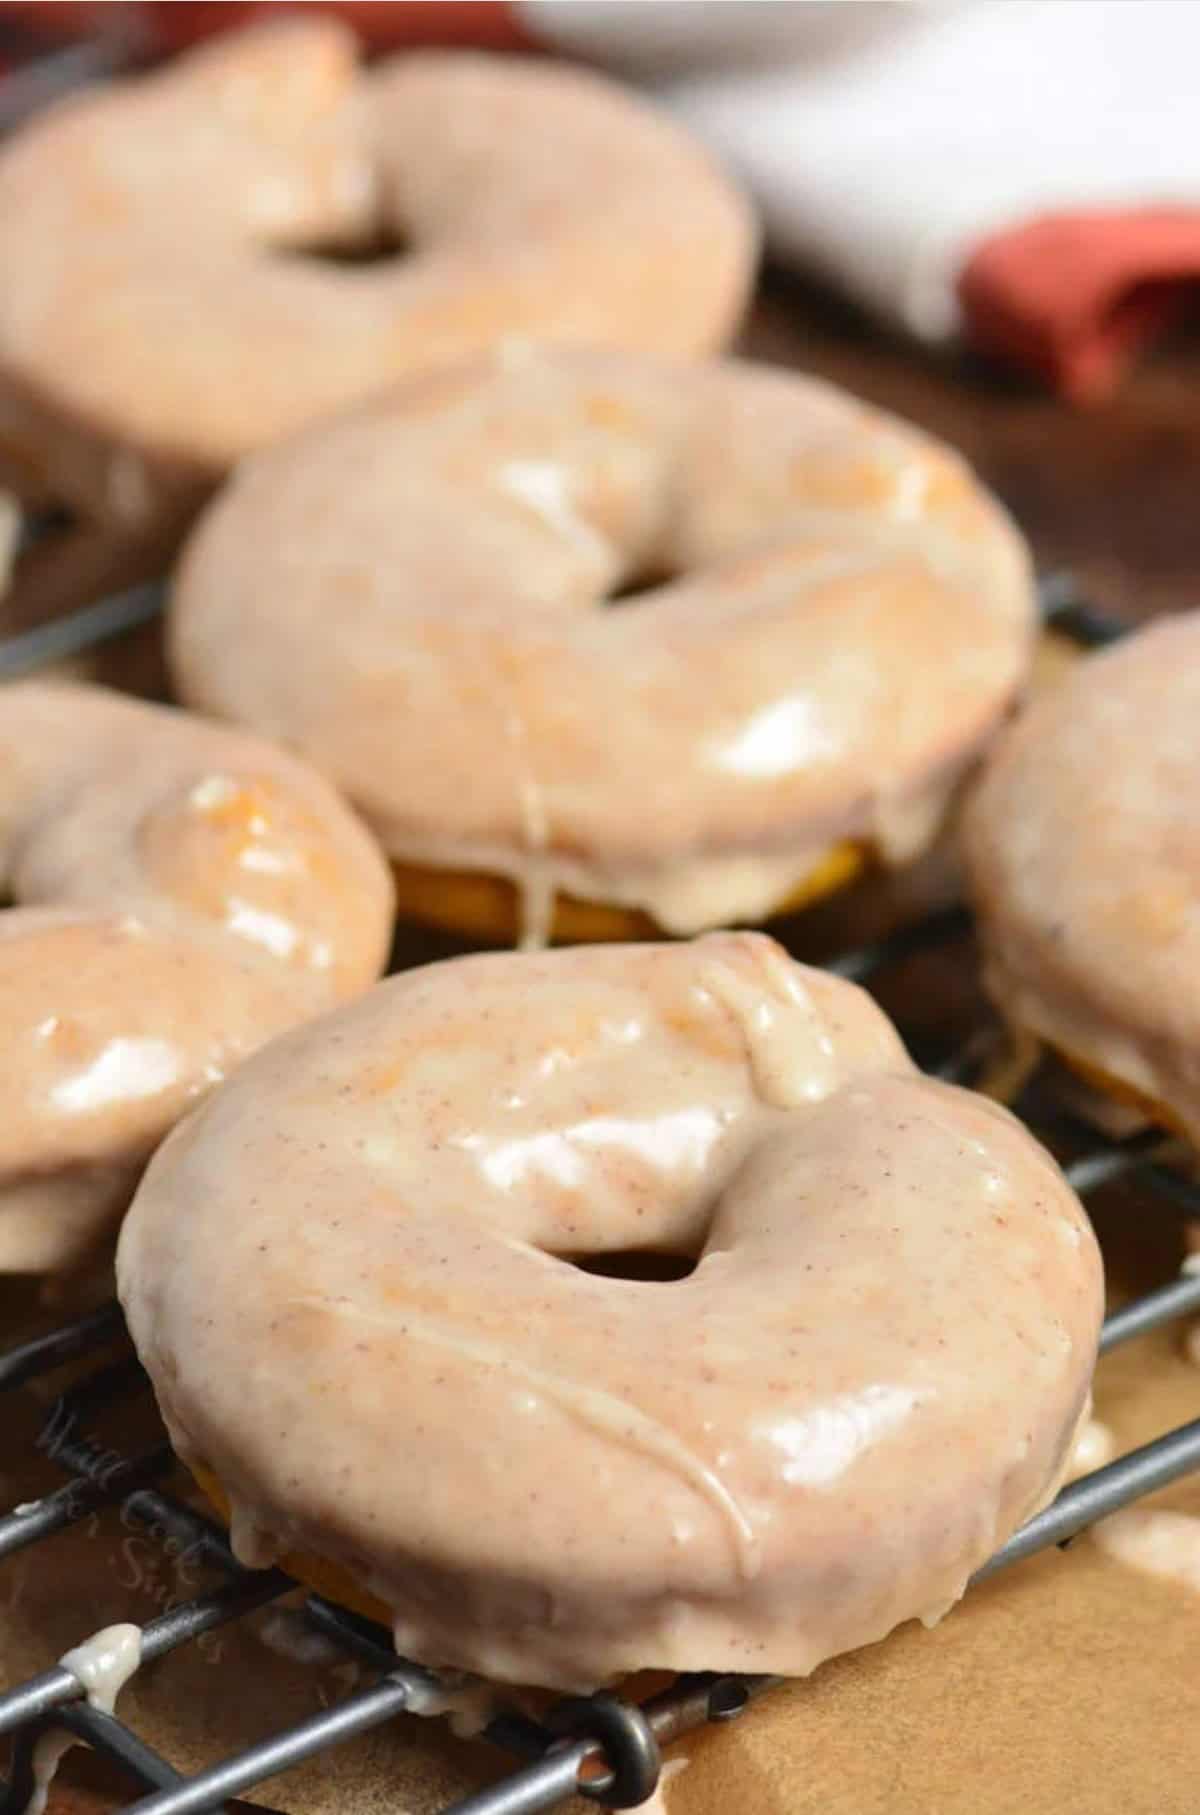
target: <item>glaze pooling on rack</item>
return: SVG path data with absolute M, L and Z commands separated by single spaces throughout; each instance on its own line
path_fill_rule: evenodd
M 141 1664 L 141 1628 L 127 1621 L 97 1631 L 92 1637 L 67 1651 L 58 1662 L 77 1679 L 90 1706 L 112 1716 L 119 1693 Z M 32 1765 L 34 1789 L 25 1806 L 24 1815 L 43 1815 L 51 1784 L 64 1754 L 76 1741 L 75 1736 L 57 1729 L 44 1732 L 35 1744 Z

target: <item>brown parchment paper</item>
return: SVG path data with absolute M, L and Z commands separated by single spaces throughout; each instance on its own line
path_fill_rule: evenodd
M 1067 1550 L 1036 1558 L 971 1594 L 933 1633 L 907 1626 L 878 1646 L 826 1665 L 812 1679 L 765 1695 L 738 1722 L 707 1730 L 671 1750 L 685 1764 L 667 1777 L 661 1805 L 672 1815 L 981 1815 L 1191 1815 L 1200 1805 L 1200 1596 L 1119 1565 L 1085 1537 Z M 119 1712 L 177 1767 L 188 1772 L 308 1714 L 354 1687 L 354 1669 L 332 1660 L 304 1665 L 271 1649 L 257 1614 L 139 1672 L 120 1698 Z M 174 1595 L 199 1592 L 205 1581 L 186 1567 L 176 1576 L 137 1527 L 114 1511 L 0 1566 L 0 1681 L 8 1684 L 42 1668 L 91 1631 L 118 1618 L 146 1622 Z M 507 1768 L 489 1747 L 455 1738 L 440 1722 L 406 1717 L 265 1785 L 253 1800 L 300 1815 L 428 1815 Z M 1105 1357 L 1098 1376 L 1097 1411 L 1125 1449 L 1200 1413 L 1200 1370 L 1186 1358 L 1177 1325 Z M 1183 1229 L 1159 1206 L 1114 1193 L 1098 1213 L 1115 1298 L 1146 1290 L 1168 1277 L 1183 1254 Z M 66 1760 L 51 1808 L 65 1814 L 115 1806 L 107 1781 L 78 1753 Z M 3 1408 L 5 1456 L 31 1443 L 41 1408 L 27 1398 Z M 45 1490 L 57 1478 L 36 1459 L 0 1480 L 6 1504 Z M 1200 1518 L 1200 1479 L 1192 1478 L 1154 1499 Z M 19 1323 L 10 1286 L 0 1303 L 10 1337 Z M 132 1442 L 149 1434 L 127 1415 L 121 1435 Z

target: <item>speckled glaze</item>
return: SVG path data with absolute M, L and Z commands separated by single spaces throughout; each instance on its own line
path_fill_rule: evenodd
M 1200 612 L 1163 620 L 1086 661 L 1064 684 L 1030 710 L 1001 742 L 966 816 L 965 844 L 971 888 L 982 926 L 988 987 L 1004 1017 L 1106 1078 L 1125 1086 L 1200 1144 Z
M 689 370 L 628 355 L 512 346 L 485 361 L 406 388 L 246 463 L 202 520 L 182 561 L 168 630 L 177 685 L 191 703 L 268 731 L 305 752 L 350 794 L 395 859 L 511 875 L 535 908 L 555 890 L 643 909 L 672 933 L 762 918 L 843 840 L 862 840 L 899 862 L 930 842 L 952 789 L 1027 675 L 1034 616 L 1027 551 L 1007 519 L 954 454 L 826 385 L 734 362 Z M 631 579 L 678 576 L 616 610 L 595 609 Z
M 0 1017 L 6 1056 L 0 1071 L 0 1271 L 40 1270 L 73 1264 L 111 1230 L 155 1144 L 196 1097 L 260 1042 L 371 982 L 383 967 L 392 921 L 387 866 L 361 827 L 319 776 L 254 737 L 95 689 L 23 684 L 0 689 L 0 891 L 18 904 L 0 913 Z
M 130 1326 L 180 1454 L 216 1474 L 232 1500 L 235 1549 L 260 1564 L 282 1549 L 332 1557 L 392 1608 L 401 1652 L 502 1679 L 584 1687 L 641 1666 L 804 1672 L 916 1615 L 933 1621 L 959 1597 L 970 1573 L 1062 1480 L 1087 1400 L 1101 1310 L 1101 1267 L 1089 1224 L 1054 1163 L 1004 1109 L 916 1073 L 887 1020 L 853 984 L 796 965 L 766 936 L 746 932 L 687 943 L 472 957 L 404 974 L 264 1050 L 169 1139 L 149 1168 L 121 1234 L 117 1275 Z M 629 1248 L 696 1256 L 690 1275 L 664 1284 L 596 1276 L 571 1258 Z
M 477 352 L 511 330 L 693 355 L 723 344 L 740 317 L 755 263 L 756 233 L 748 206 L 703 150 L 666 116 L 599 76 L 549 63 L 460 53 L 415 53 L 359 71 L 354 39 L 338 21 L 311 15 L 233 33 L 150 76 L 87 90 L 40 116 L 0 154 L 0 261 L 8 275 L 0 299 L 0 451 L 25 479 L 109 520 L 136 522 L 220 472 L 242 454 L 394 378 Z M 405 257 L 351 267 L 294 256 L 297 247 L 370 245 L 393 235 L 409 242 Z

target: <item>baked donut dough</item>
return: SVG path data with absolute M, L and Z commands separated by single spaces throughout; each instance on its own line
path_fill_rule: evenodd
M 473 956 L 405 973 L 263 1050 L 173 1134 L 150 1165 L 120 1236 L 118 1288 L 177 1450 L 232 1501 L 234 1550 L 248 1563 L 294 1552 L 331 1560 L 390 1608 L 401 1653 L 503 1679 L 584 1688 L 641 1666 L 801 1673 L 918 1615 L 933 1621 L 960 1596 L 969 1575 L 1061 1482 L 1088 1393 L 1101 1313 L 1101 1262 L 1082 1209 L 1050 1158 L 1003 1108 L 916 1073 L 884 1015 L 853 985 L 794 963 L 766 935 L 743 932 L 677 944 Z M 571 1261 L 631 1248 L 697 1257 L 693 1273 L 667 1283 L 598 1276 Z
M 0 914 L 0 1020 L 6 1045 L 0 1076 L 0 1271 L 34 1271 L 72 1265 L 112 1231 L 150 1152 L 179 1115 L 255 1045 L 375 979 L 384 963 L 392 924 L 388 868 L 363 830 L 320 777 L 258 739 L 95 689 L 19 684 L 0 689 L 0 891 L 18 904 Z
M 983 939 L 986 984 L 1010 1025 L 1047 1043 L 1085 1075 L 1200 1144 L 1200 612 L 1163 620 L 1088 659 L 1053 693 L 1033 706 L 1002 739 L 964 819 L 968 877 Z
M 451 52 L 411 54 L 359 72 L 354 38 L 339 22 L 318 16 L 235 32 L 152 75 L 88 90 L 39 117 L 0 156 L 0 450 L 28 484 L 112 521 L 133 522 L 195 493 L 241 455 L 394 378 L 474 353 L 514 330 L 692 355 L 723 344 L 737 324 L 753 270 L 756 232 L 746 203 L 700 147 L 667 117 L 599 76 L 547 63 Z M 355 266 L 296 255 L 306 248 L 360 248 L 407 240 L 407 255 Z
M 204 709 L 263 729 L 305 752 L 348 793 L 401 866 L 400 902 L 438 919 L 463 917 L 428 869 L 508 878 L 522 894 L 526 933 L 546 933 L 555 895 L 642 911 L 673 934 L 764 917 L 788 897 L 841 882 L 866 850 L 901 863 L 929 844 L 951 793 L 1029 670 L 1035 611 L 1026 549 L 1010 523 L 957 456 L 910 428 L 819 382 L 735 362 L 690 369 L 618 353 L 519 347 L 409 386 L 246 463 L 202 519 L 182 557 L 168 630 L 169 656 L 181 696 Z M 663 579 L 640 597 L 602 610 L 623 587 Z

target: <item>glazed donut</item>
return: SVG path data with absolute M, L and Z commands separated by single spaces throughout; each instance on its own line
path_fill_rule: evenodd
M 392 379 L 475 353 L 512 330 L 691 354 L 723 344 L 737 323 L 753 272 L 755 233 L 747 205 L 698 145 L 665 116 L 597 75 L 541 62 L 452 52 L 410 55 L 358 72 L 354 37 L 338 21 L 316 17 L 238 31 L 149 76 L 83 92 L 29 125 L 0 156 L 0 450 L 34 483 L 94 514 L 128 523 L 192 497 L 241 455 Z M 344 256 L 403 237 L 411 254 L 354 267 Z M 343 264 L 301 256 L 306 248 L 342 250 Z
M 965 816 L 965 856 L 983 941 L 986 985 L 1003 1015 L 1016 1030 L 1046 1043 L 1083 1075 L 1141 1111 L 1200 1142 L 1200 612 L 1163 620 L 1082 663 L 1056 691 L 1034 705 L 1001 741 Z
M 349 794 L 400 866 L 400 908 L 461 922 L 445 873 L 505 878 L 522 893 L 526 933 L 546 933 L 555 895 L 638 911 L 672 934 L 765 917 L 788 898 L 836 885 L 870 852 L 901 863 L 930 843 L 952 790 L 1022 684 L 1030 662 L 1034 615 L 1028 556 L 1015 530 L 957 457 L 913 430 L 815 381 L 734 362 L 687 369 L 626 354 L 520 346 L 412 385 L 246 462 L 204 517 L 184 551 L 168 628 L 169 658 L 181 696 L 206 710 L 261 728 L 303 751 Z M 618 610 L 596 609 L 641 581 L 664 581 Z
M 386 957 L 392 917 L 388 869 L 365 833 L 319 776 L 257 739 L 96 689 L 18 683 L 0 690 L 0 891 L 18 904 L 0 914 L 0 1020 L 7 1052 L 0 1076 L 0 1271 L 38 1271 L 75 1265 L 110 1233 L 152 1149 L 180 1114 L 255 1045 L 375 979 Z
M 796 964 L 766 935 L 743 932 L 677 944 L 477 955 L 407 972 L 264 1049 L 172 1135 L 150 1165 L 122 1231 L 117 1276 L 130 1327 L 179 1453 L 229 1496 L 237 1555 L 259 1565 L 281 1553 L 329 1560 L 388 1607 L 401 1653 L 502 1679 L 583 1688 L 643 1666 L 802 1673 L 914 1616 L 940 1617 L 991 1550 L 1057 1489 L 1087 1406 L 1101 1310 L 1101 1266 L 1087 1220 L 1055 1165 L 1005 1109 L 917 1074 L 883 1015 L 856 986 Z M 631 1248 L 696 1257 L 694 1272 L 668 1282 L 603 1277 L 573 1262 Z

